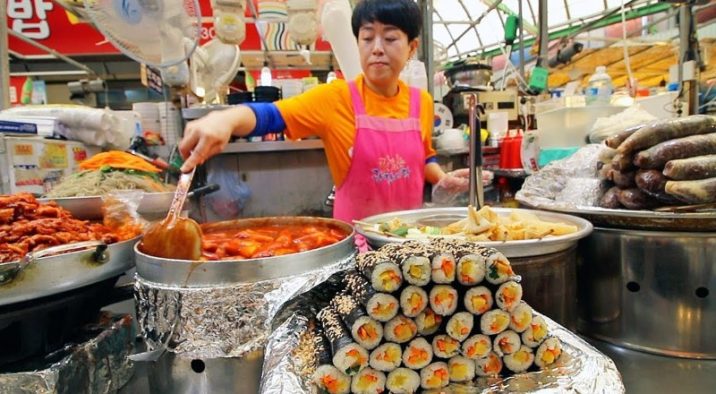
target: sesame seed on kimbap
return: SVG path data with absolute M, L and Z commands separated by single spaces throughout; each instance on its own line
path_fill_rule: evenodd
M 496 353 L 500 356 L 504 356 L 516 352 L 520 348 L 521 344 L 520 336 L 515 332 L 511 330 L 506 330 L 497 335 L 494 340 L 493 344 L 493 348 Z
M 561 343 L 558 338 L 554 337 L 549 337 L 538 347 L 536 353 L 534 363 L 540 368 L 544 368 L 553 364 L 559 359 L 562 354 L 562 347 Z
M 321 365 L 315 370 L 313 377 L 313 381 L 319 392 L 324 392 L 330 394 L 348 394 L 351 390 L 351 378 L 348 376 L 342 373 L 333 365 Z
M 435 362 L 423 368 L 420 372 L 421 387 L 425 389 L 433 389 L 445 387 L 449 385 L 450 379 L 448 365 L 444 362 Z
M 380 371 L 377 371 L 371 368 L 365 368 L 352 378 L 351 388 L 351 392 L 355 394 L 371 394 L 382 393 L 385 389 L 386 377 L 384 373 Z
M 331 301 L 331 305 L 341 318 L 344 323 L 349 329 L 354 340 L 361 346 L 369 350 L 375 348 L 381 342 L 383 335 L 383 330 L 382 325 L 372 318 L 368 316 L 356 299 L 349 294 L 337 294 Z
M 525 302 L 521 301 L 513 310 L 510 314 L 511 319 L 509 328 L 514 331 L 520 333 L 524 332 L 529 326 L 532 321 L 532 317 L 533 311 L 531 307 Z
M 418 370 L 425 367 L 432 362 L 433 354 L 432 348 L 425 338 L 419 337 L 411 341 L 405 349 L 402 357 L 404 366 L 414 370 Z
M 442 318 L 439 314 L 438 316 L 430 307 L 426 307 L 415 319 L 419 335 L 426 336 L 431 335 L 438 331 L 442 322 Z
M 416 317 L 428 306 L 428 294 L 421 288 L 413 285 L 409 285 L 400 293 L 400 303 L 403 314 L 408 317 Z
M 466 286 L 473 286 L 479 284 L 485 278 L 485 269 L 486 265 L 483 258 L 476 254 L 468 254 L 463 256 L 458 260 L 456 276 L 459 283 Z
M 317 315 L 317 319 L 321 324 L 325 335 L 331 347 L 333 365 L 340 371 L 350 376 L 354 375 L 367 366 L 369 357 L 367 350 L 354 342 L 337 313 L 330 305 L 320 311 Z
M 432 258 L 432 268 L 431 275 L 433 283 L 444 284 L 452 283 L 455 279 L 456 262 L 453 255 L 445 253 L 440 253 Z
M 373 369 L 385 372 L 389 372 L 394 370 L 400 366 L 402 357 L 402 350 L 399 344 L 393 343 L 384 343 L 371 352 L 369 364 Z
M 466 309 L 471 313 L 478 316 L 490 310 L 493 305 L 493 297 L 491 292 L 487 287 L 481 286 L 471 288 L 466 292 L 463 300 Z
M 532 321 L 527 329 L 522 334 L 522 340 L 523 344 L 532 348 L 538 347 L 544 340 L 548 334 L 548 328 L 544 319 L 540 316 L 534 315 Z
M 430 282 L 431 276 L 431 264 L 429 259 L 424 256 L 411 256 L 402 261 L 401 268 L 404 280 L 413 285 L 420 286 L 425 286 Z
M 397 394 L 409 394 L 416 393 L 420 387 L 420 375 L 415 371 L 405 368 L 398 368 L 388 374 L 386 386 L 390 393 Z
M 485 278 L 489 283 L 497 285 L 501 284 L 515 277 L 514 271 L 513 271 L 509 261 L 503 254 L 493 249 L 486 249 L 482 255 L 486 258 L 486 269 Z
M 510 316 L 507 312 L 497 309 L 486 312 L 482 316 L 480 322 L 480 328 L 482 333 L 486 335 L 495 335 L 507 329 L 509 325 L 510 321 Z
M 449 336 L 461 342 L 468 338 L 473 329 L 474 321 L 473 315 L 467 312 L 458 312 L 451 317 L 448 321 L 446 327 L 446 331 Z
M 522 290 L 522 286 L 518 283 L 514 281 L 508 281 L 499 286 L 499 287 L 495 294 L 495 300 L 498 307 L 503 310 L 510 312 L 514 310 L 514 308 L 518 306 L 522 298 L 523 291 Z
M 436 335 L 432 340 L 432 344 L 433 352 L 434 356 L 445 359 L 448 359 L 455 356 L 459 354 L 460 348 L 460 342 L 449 336 L 440 334 L 442 335 Z
M 398 315 L 385 324 L 384 333 L 385 339 L 388 341 L 398 343 L 406 343 L 415 337 L 417 333 L 417 326 L 413 320 L 402 315 Z
M 478 376 L 487 377 L 497 376 L 501 372 L 503 367 L 503 363 L 501 359 L 498 355 L 493 352 L 490 352 L 487 357 L 482 358 L 475 360 L 476 369 L 475 371 Z
M 448 316 L 454 313 L 458 304 L 458 295 L 456 289 L 450 286 L 444 285 L 436 285 L 430 290 L 429 299 L 431 309 L 437 314 L 443 316 Z
M 378 252 L 370 252 L 361 254 L 356 257 L 356 266 L 359 272 L 368 279 L 375 290 L 389 293 L 398 290 L 402 283 L 402 274 L 399 266 L 384 255 Z
M 449 378 L 451 382 L 464 382 L 471 381 L 475 376 L 475 362 L 465 357 L 459 356 L 451 357 L 448 362 Z
M 503 357 L 504 363 L 506 368 L 515 373 L 520 373 L 525 371 L 532 365 L 534 361 L 534 357 L 533 350 L 526 346 L 521 346 L 519 350 L 512 354 L 507 355 Z
M 488 336 L 480 334 L 469 337 L 462 345 L 462 354 L 466 357 L 474 360 L 486 357 L 492 350 L 492 340 Z

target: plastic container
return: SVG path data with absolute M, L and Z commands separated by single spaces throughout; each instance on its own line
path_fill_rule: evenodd
M 611 95 L 614 90 L 611 77 L 607 74 L 605 66 L 598 66 L 595 73 L 589 78 L 587 90 L 586 88 L 585 93 L 587 106 L 596 104 L 607 105 L 609 104 Z
M 261 69 L 260 80 L 260 86 L 265 86 L 263 87 L 272 86 L 272 76 L 271 71 L 267 65 L 265 64 L 263 68 Z

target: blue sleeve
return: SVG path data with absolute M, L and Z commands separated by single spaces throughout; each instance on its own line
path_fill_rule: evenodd
M 287 128 L 284 120 L 276 105 L 272 103 L 247 103 L 246 105 L 253 111 L 256 117 L 256 127 L 247 137 L 259 136 L 263 136 L 269 133 L 275 133 L 284 131 Z
M 425 162 L 426 165 L 432 163 L 438 163 L 438 159 L 437 156 L 433 156 L 426 159 Z

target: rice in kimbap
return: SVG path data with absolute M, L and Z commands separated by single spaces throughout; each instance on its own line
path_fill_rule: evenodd
M 379 371 L 389 372 L 394 370 L 400 366 L 402 357 L 402 350 L 399 344 L 393 343 L 384 343 L 372 351 L 370 355 L 370 361 L 369 363 L 372 368 Z
M 432 341 L 433 354 L 437 357 L 445 359 L 448 359 L 457 355 L 458 355 L 460 348 L 460 342 L 451 337 L 447 335 L 436 335 Z
M 448 362 L 449 378 L 451 382 L 465 382 L 470 381 L 474 378 L 475 374 L 475 362 L 465 357 L 459 356 L 451 357 Z
M 359 303 L 350 294 L 337 294 L 331 301 L 331 305 L 338 313 L 344 323 L 350 330 L 353 339 L 361 346 L 368 350 L 375 348 L 381 341 L 383 337 L 383 326 L 375 320 L 367 315 Z
M 433 283 L 446 284 L 452 283 L 455 279 L 455 274 L 456 266 L 455 259 L 452 255 L 445 253 L 440 253 L 432 258 L 432 268 L 431 275 Z
M 519 350 L 512 354 L 507 355 L 503 358 L 504 362 L 506 368 L 515 373 L 520 373 L 525 371 L 532 365 L 534 361 L 534 357 L 533 350 L 526 346 L 521 346 Z
M 520 336 L 515 332 L 510 330 L 506 330 L 497 335 L 494 340 L 493 347 L 494 351 L 500 356 L 504 356 L 515 352 L 519 349 L 521 345 Z
M 559 359 L 562 353 L 562 347 L 561 343 L 558 338 L 554 337 L 550 337 L 544 340 L 544 341 L 537 349 L 534 362 L 540 368 L 544 368 L 553 364 Z
M 386 322 L 397 315 L 399 308 L 399 302 L 395 297 L 389 294 L 376 292 L 367 280 L 357 272 L 353 271 L 348 273 L 343 280 L 347 291 L 360 303 L 364 306 L 368 315 L 374 319 L 381 322 Z
M 449 336 L 461 342 L 468 338 L 473 329 L 474 321 L 473 315 L 467 312 L 460 312 L 453 315 L 448 321 L 446 327 L 446 331 Z
M 458 260 L 457 267 L 457 279 L 460 284 L 467 286 L 473 286 L 479 284 L 484 279 L 485 273 L 485 263 L 483 258 L 476 254 L 468 254 L 463 256 Z
M 491 338 L 485 335 L 479 334 L 473 336 L 469 338 L 463 343 L 462 348 L 462 354 L 466 357 L 474 360 L 486 357 L 492 350 L 492 343 Z
M 359 272 L 368 279 L 375 290 L 389 293 L 398 290 L 402 283 L 402 276 L 400 267 L 384 255 L 379 252 L 369 252 L 360 254 L 356 258 L 356 266 Z
M 521 301 L 514 309 L 510 314 L 511 319 L 509 328 L 514 331 L 520 333 L 524 332 L 529 326 L 532 321 L 532 315 L 533 311 L 531 307 L 525 302 Z
M 413 285 L 420 286 L 425 286 L 430 282 L 431 276 L 431 264 L 429 259 L 424 256 L 411 256 L 402 261 L 401 268 L 404 280 Z
M 494 352 L 490 352 L 487 357 L 482 358 L 475 360 L 476 369 L 475 371 L 478 376 L 487 377 L 497 376 L 502 371 L 503 365 L 501 358 L 496 354 Z
M 415 337 L 417 333 L 417 327 L 414 321 L 402 315 L 398 315 L 385 324 L 384 332 L 385 338 L 388 341 L 398 343 L 406 343 Z
M 430 291 L 429 295 L 430 307 L 437 314 L 443 316 L 448 316 L 454 313 L 458 304 L 458 296 L 457 292 L 453 287 L 445 285 L 435 285 Z
M 313 382 L 317 387 L 319 392 L 322 392 L 330 394 L 348 394 L 351 390 L 351 378 L 348 376 L 340 372 L 334 365 L 320 365 L 313 374 Z
M 397 394 L 409 394 L 416 393 L 420 387 L 420 375 L 415 371 L 405 368 L 398 368 L 388 374 L 386 386 L 390 393 Z
M 522 298 L 522 286 L 518 283 L 514 281 L 509 281 L 501 284 L 496 292 L 495 297 L 496 304 L 499 308 L 508 312 L 512 312 L 519 304 Z
M 408 317 L 416 317 L 428 306 L 428 294 L 421 288 L 413 285 L 409 285 L 401 292 L 400 301 L 401 309 L 404 315 Z
M 440 327 L 443 318 L 435 313 L 430 307 L 426 307 L 415 319 L 419 335 L 426 336 L 434 334 Z
M 544 340 L 548 334 L 548 328 L 544 319 L 540 316 L 534 315 L 532 321 L 527 329 L 522 334 L 522 340 L 523 344 L 532 348 L 538 347 Z
M 445 362 L 435 362 L 422 369 L 420 372 L 421 387 L 425 389 L 434 389 L 449 386 L 450 378 L 448 366 Z
M 340 371 L 350 376 L 354 375 L 368 365 L 369 357 L 367 350 L 360 346 L 352 340 L 349 333 L 343 324 L 338 314 L 332 307 L 328 306 L 318 313 L 317 318 L 321 323 L 326 337 L 331 345 L 331 349 L 333 365 Z
M 478 316 L 490 310 L 493 305 L 493 297 L 491 292 L 487 287 L 481 286 L 477 286 L 469 289 L 465 294 L 463 301 L 466 309 L 471 313 Z
M 486 269 L 485 278 L 489 283 L 497 285 L 504 283 L 513 278 L 515 275 L 507 258 L 501 253 L 494 249 L 486 249 L 481 255 L 486 258 Z
M 365 368 L 352 378 L 351 391 L 355 394 L 373 394 L 385 392 L 386 377 L 384 373 L 370 368 Z
M 432 347 L 424 338 L 420 337 L 412 340 L 408 345 L 403 353 L 402 360 L 403 358 L 403 365 L 414 370 L 418 370 L 425 367 L 432 362 L 433 354 Z
M 487 312 L 482 315 L 480 322 L 480 328 L 482 333 L 486 335 L 495 335 L 507 329 L 509 325 L 510 321 L 510 316 L 507 312 L 500 310 L 496 309 Z

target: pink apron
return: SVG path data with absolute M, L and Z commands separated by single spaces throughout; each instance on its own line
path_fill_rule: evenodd
M 423 200 L 425 154 L 420 125 L 420 91 L 416 88 L 410 88 L 409 118 L 405 119 L 396 119 L 368 116 L 356 85 L 353 80 L 349 85 L 356 121 L 356 133 L 352 151 L 351 165 L 343 184 L 337 189 L 334 207 L 334 218 L 350 223 L 375 214 L 400 210 L 421 208 Z

